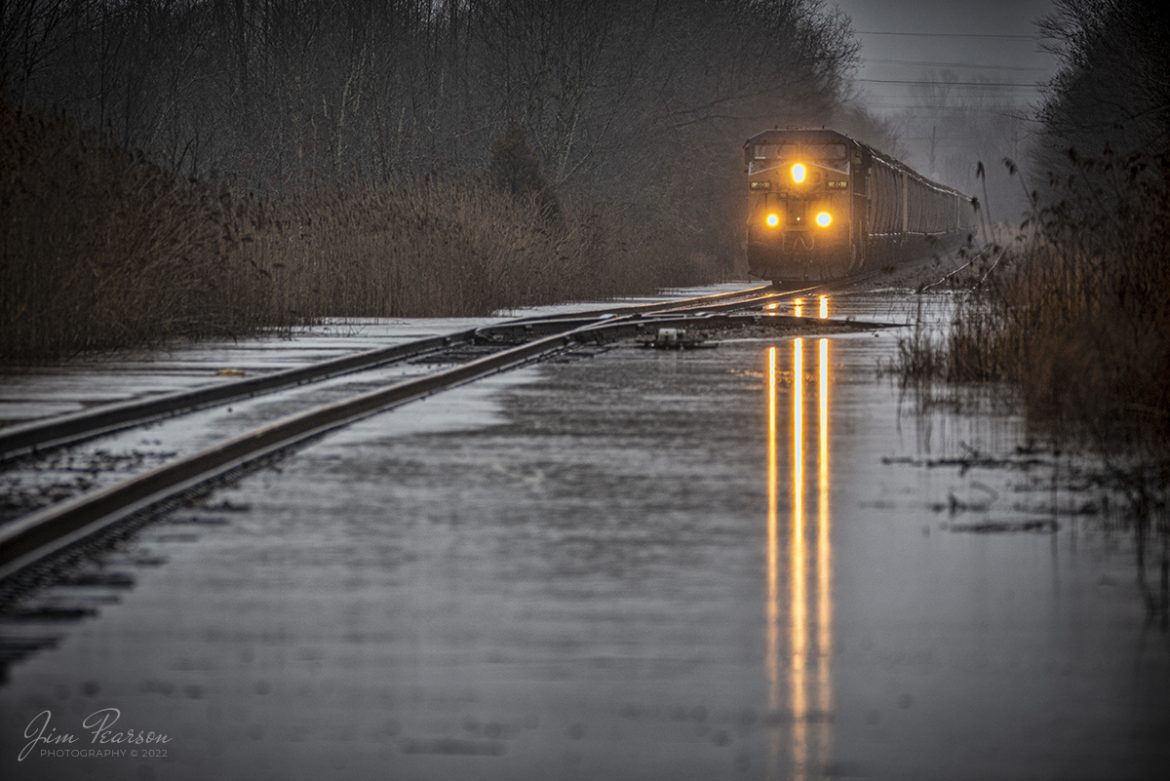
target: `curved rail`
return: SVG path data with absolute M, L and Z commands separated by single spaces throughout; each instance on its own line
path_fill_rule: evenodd
M 637 334 L 652 328 L 680 325 L 710 327 L 731 322 L 730 310 L 760 307 L 764 303 L 818 289 L 814 287 L 792 291 L 776 291 L 734 300 L 723 294 L 714 302 L 707 297 L 656 304 L 657 312 L 638 304 L 636 313 L 616 315 L 613 309 L 594 316 L 500 324 L 509 328 L 526 330 L 527 341 L 471 361 L 284 417 L 108 487 L 69 499 L 35 512 L 0 528 L 0 581 L 7 581 L 39 562 L 122 521 L 198 491 L 211 482 L 267 459 L 278 453 L 356 421 L 429 395 L 556 354 L 570 345 Z M 460 338 L 482 336 L 494 326 L 459 334 Z M 451 344 L 451 335 L 419 342 Z M 553 334 L 531 338 L 533 331 L 553 330 Z M 419 341 L 397 347 L 418 349 Z M 851 324 L 863 327 L 876 324 Z
M 152 421 L 286 388 L 313 383 L 418 357 L 457 344 L 464 344 L 521 328 L 535 333 L 538 324 L 561 319 L 583 321 L 609 316 L 670 310 L 707 304 L 726 306 L 734 299 L 755 295 L 771 288 L 768 284 L 704 296 L 570 313 L 560 316 L 522 318 L 479 328 L 465 330 L 358 353 L 255 377 L 111 405 L 0 430 L 0 463 L 33 453 L 41 453 Z
M 602 322 L 590 321 L 561 333 L 546 336 L 437 372 L 294 414 L 247 432 L 108 487 L 47 507 L 0 528 L 0 581 L 8 578 L 42 559 L 135 514 L 174 499 L 224 475 L 270 457 L 283 450 L 369 416 L 426 396 L 551 355 L 576 342 L 585 342 L 609 336 L 637 333 L 651 327 L 727 319 L 729 315 L 714 314 L 703 317 L 680 315 L 649 318 L 630 316 Z

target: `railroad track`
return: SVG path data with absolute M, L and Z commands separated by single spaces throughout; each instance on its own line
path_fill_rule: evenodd
M 148 422 L 278 390 L 312 383 L 413 359 L 460 344 L 468 344 L 502 335 L 546 332 L 562 323 L 591 321 L 609 316 L 630 315 L 681 308 L 742 306 L 741 301 L 765 300 L 795 294 L 799 291 L 776 291 L 766 285 L 742 290 L 672 301 L 593 310 L 556 317 L 529 317 L 422 339 L 250 378 L 113 405 L 0 430 L 0 464 L 34 453 L 43 453 Z
M 729 325 L 738 313 L 826 289 L 826 285 L 784 290 L 761 286 L 730 293 L 542 317 L 529 317 L 376 350 L 264 376 L 110 407 L 0 433 L 0 453 L 4 459 L 55 450 L 106 434 L 212 406 L 436 354 L 459 346 L 488 345 L 491 351 L 453 365 L 281 417 L 102 488 L 64 499 L 0 526 L 0 605 L 53 573 L 54 563 L 69 564 L 65 551 L 78 551 L 81 543 L 150 516 L 159 509 L 182 502 L 221 482 L 346 425 L 429 395 L 558 354 L 577 345 L 616 340 L 668 327 L 710 328 Z

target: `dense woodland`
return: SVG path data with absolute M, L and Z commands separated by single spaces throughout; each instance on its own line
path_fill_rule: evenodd
M 1151 160 L 1170 151 L 1170 9 L 1156 0 L 1055 0 L 1055 11 L 1040 24 L 1052 48 L 1061 55 L 1063 67 L 1050 86 L 1048 97 L 1039 115 L 1043 138 L 1037 146 L 1039 169 L 1065 175 L 1078 169 L 1078 158 L 1123 159 L 1135 155 Z
M 694 0 L 636 3 L 613 0 L 336 0 L 330 3 L 271 0 L 162 0 L 123 2 L 7 2 L 2 62 L 10 99 L 18 109 L 59 107 L 84 127 L 101 128 L 122 146 L 142 150 L 160 165 L 183 175 L 204 176 L 215 169 L 256 188 L 282 190 L 343 182 L 399 182 L 430 174 L 468 176 L 482 170 L 490 144 L 512 125 L 523 127 L 553 186 L 606 197 L 633 173 L 688 171 L 732 139 L 769 121 L 823 119 L 840 103 L 854 46 L 843 19 L 827 15 L 812 1 Z
M 1 3 L 0 68 L 13 164 L 0 175 L 0 196 L 20 200 L 22 213 L 6 226 L 3 275 L 11 280 L 2 312 L 41 312 L 78 282 L 77 266 L 107 266 L 113 277 L 138 263 L 151 271 L 120 275 L 167 285 L 161 265 L 181 266 L 187 290 L 167 308 L 184 314 L 172 323 L 139 323 L 141 312 L 114 315 L 114 304 L 93 299 L 94 279 L 83 279 L 70 311 L 93 319 L 81 333 L 48 336 L 51 318 L 3 352 L 27 357 L 123 341 L 106 335 L 196 333 L 331 314 L 468 313 L 556 297 L 605 294 L 708 279 L 728 272 L 737 258 L 742 227 L 739 151 L 743 139 L 766 126 L 833 123 L 880 143 L 883 139 L 863 114 L 843 109 L 856 48 L 846 20 L 817 0 L 682 0 L 631 3 L 620 0 L 130 0 L 11 0 Z M 219 225 L 219 238 L 155 247 L 146 242 L 120 247 L 126 221 L 102 225 L 102 213 L 150 210 L 155 223 L 162 219 L 156 199 L 134 196 L 147 180 L 185 202 L 206 203 L 206 219 Z M 51 249 L 31 238 L 78 222 L 69 192 L 111 192 L 114 200 L 83 218 L 110 246 L 56 236 Z M 202 234 L 191 213 L 176 213 L 172 238 Z M 506 285 L 521 273 L 540 278 Z

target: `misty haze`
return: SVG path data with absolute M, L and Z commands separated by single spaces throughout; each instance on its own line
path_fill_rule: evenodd
M 17 779 L 1148 779 L 1170 773 L 1170 81 L 1170 13 L 1153 0 L 330 0 L 17 0 L 0 3 L 0 776 Z

